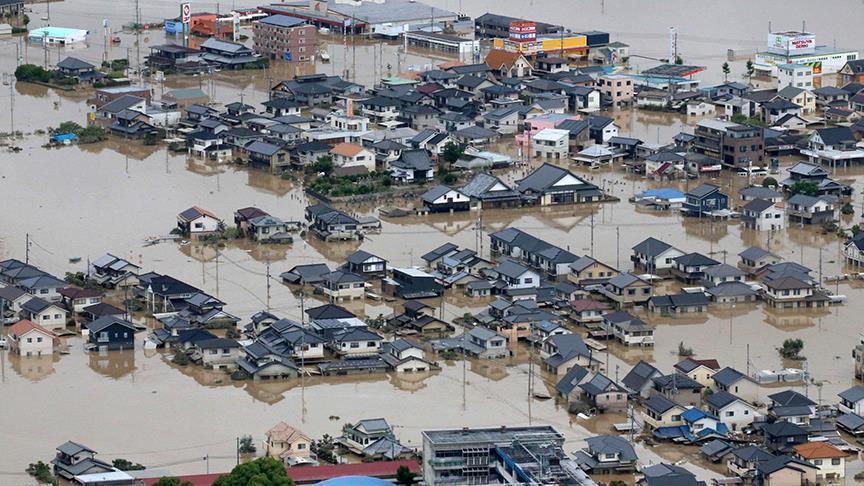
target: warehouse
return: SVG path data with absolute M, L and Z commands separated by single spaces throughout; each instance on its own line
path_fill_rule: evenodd
M 89 32 L 83 29 L 79 29 L 56 27 L 44 27 L 29 31 L 28 38 L 32 42 L 45 42 L 50 45 L 66 45 L 84 42 Z

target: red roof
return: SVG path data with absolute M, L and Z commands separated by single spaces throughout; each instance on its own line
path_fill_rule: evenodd
M 29 320 L 24 319 L 20 320 L 9 328 L 9 334 L 19 338 L 29 332 L 35 330 L 51 337 L 55 344 L 58 342 L 58 336 L 53 332 Z
M 406 466 L 414 473 L 420 473 L 420 466 L 418 462 L 413 460 L 399 460 L 395 461 L 385 461 L 368 463 L 313 466 L 306 466 L 287 468 L 288 475 L 296 482 L 300 484 L 315 483 L 336 477 L 355 476 L 368 476 L 382 478 L 392 478 L 396 476 L 396 472 L 400 466 Z M 182 481 L 189 481 L 195 486 L 211 486 L 222 475 L 227 473 L 216 473 L 201 475 L 177 476 Z M 161 478 L 143 478 L 144 484 L 149 486 L 157 482 Z

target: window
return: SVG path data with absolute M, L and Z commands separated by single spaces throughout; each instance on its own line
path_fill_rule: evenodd
M 359 343 L 357 342 L 354 342 L 350 343 L 350 348 L 359 348 Z
M 831 464 L 836 466 L 841 464 L 841 459 L 839 458 L 832 458 L 831 460 Z
M 733 417 L 734 415 L 734 411 L 727 411 L 726 413 L 725 411 L 725 416 L 728 417 Z
M 27 342 L 30 343 L 34 342 L 33 341 L 32 338 L 27 338 Z
M 43 342 L 43 338 L 41 337 L 37 337 L 37 343 L 39 343 Z
M 376 347 L 376 342 L 374 341 L 370 341 L 368 342 L 367 343 L 367 347 L 373 348 L 371 347 Z
M 813 462 L 813 464 L 817 466 L 821 466 L 823 461 L 821 460 L 823 459 L 814 459 Z

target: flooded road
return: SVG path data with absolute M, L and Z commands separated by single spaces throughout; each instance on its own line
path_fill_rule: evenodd
M 280 316 L 300 319 L 299 302 L 286 286 L 267 284 L 267 266 L 275 276 L 297 264 L 325 261 L 333 268 L 359 247 L 388 259 L 395 266 L 418 265 L 422 254 L 448 241 L 488 253 L 488 233 L 508 227 L 517 227 L 580 255 L 587 254 L 621 268 L 629 268 L 630 247 L 650 235 L 688 251 L 699 251 L 734 264 L 740 251 L 756 243 L 825 275 L 856 271 L 842 266 L 840 239 L 811 228 L 792 227 L 772 235 L 743 230 L 737 222 L 698 222 L 668 213 L 638 210 L 626 200 L 642 188 L 676 185 L 685 190 L 692 182 L 661 184 L 611 170 L 583 173 L 622 201 L 596 206 L 484 211 L 483 248 L 476 246 L 476 214 L 435 215 L 384 220 L 382 232 L 361 242 L 333 244 L 297 239 L 291 246 L 268 246 L 233 241 L 224 248 L 169 243 L 143 247 L 143 238 L 166 234 L 175 224 L 176 213 L 197 204 L 230 221 L 235 209 L 253 204 L 287 220 L 301 219 L 308 199 L 296 184 L 259 172 L 209 163 L 115 139 L 99 145 L 43 150 L 44 136 L 30 135 L 16 141 L 21 153 L 0 152 L 0 258 L 24 258 L 25 233 L 32 237 L 31 262 L 54 274 L 84 270 L 86 261 L 110 252 L 139 264 L 144 270 L 168 273 L 227 301 L 227 311 L 244 319 L 268 306 Z M 332 378 L 261 384 L 231 381 L 224 375 L 195 368 L 175 368 L 159 353 L 127 352 L 85 356 L 79 338 L 69 338 L 70 355 L 24 360 L 1 353 L 0 371 L 0 484 L 15 483 L 28 462 L 49 458 L 54 446 L 68 439 L 82 441 L 107 457 L 123 457 L 176 473 L 202 473 L 207 466 L 200 458 L 209 455 L 211 471 L 231 467 L 235 436 L 251 433 L 260 444 L 264 431 L 280 420 L 297 425 L 310 435 L 337 434 L 344 422 L 383 415 L 394 425 L 401 441 L 417 446 L 421 429 L 548 422 L 568 435 L 567 450 L 578 449 L 587 434 L 607 432 L 613 418 L 581 422 L 553 401 L 528 400 L 526 353 L 498 362 L 442 363 L 442 370 L 423 375 Z M 644 358 L 664 370 L 676 363 L 679 342 L 693 348 L 699 358 L 714 358 L 742 370 L 750 369 L 777 369 L 785 366 L 775 349 L 788 337 L 802 338 L 807 368 L 821 385 L 801 390 L 828 401 L 853 382 L 850 354 L 860 328 L 862 285 L 842 283 L 831 289 L 850 298 L 846 305 L 819 311 L 773 311 L 760 305 L 714 306 L 702 316 L 674 317 L 645 316 L 657 326 L 655 350 L 631 350 L 612 345 L 604 364 L 610 377 L 623 376 L 634 362 Z M 768 16 L 777 15 L 774 26 L 797 27 L 799 10 L 773 1 L 758 6 L 738 1 L 724 4 L 724 12 L 749 12 L 742 22 L 716 23 L 717 15 L 689 16 L 679 27 L 685 61 L 716 66 L 725 57 L 725 49 L 762 45 Z M 608 29 L 644 55 L 665 55 L 665 29 L 690 11 L 680 0 L 651 7 L 651 14 L 664 21 L 646 22 L 632 0 L 588 0 L 575 28 Z M 339 75 L 356 53 L 332 38 L 327 42 L 334 62 L 323 67 L 278 64 L 266 71 L 214 75 L 211 89 L 217 102 L 234 102 L 241 91 L 252 104 L 264 100 L 271 81 L 318 70 Z M 70 93 L 19 83 L 15 86 L 16 128 L 28 132 L 87 116 L 86 93 Z M 101 12 L 116 26 L 128 20 L 129 2 L 84 1 L 52 4 L 52 23 L 100 31 L 101 19 L 86 12 Z M 613 113 L 625 134 L 650 142 L 665 141 L 696 121 L 677 116 L 624 111 Z M 490 9 L 518 16 L 525 2 L 476 0 L 462 5 L 474 16 Z M 485 302 L 449 296 L 443 308 L 447 321 L 480 309 Z M 840 36 L 854 31 L 828 22 L 822 9 L 807 15 L 808 27 L 825 38 L 830 30 Z M 395 45 L 386 45 L 377 69 L 358 69 L 356 81 L 368 83 L 395 62 Z M 558 0 L 537 1 L 532 17 L 558 22 L 566 6 Z M 52 60 L 72 53 L 92 62 L 103 57 L 97 33 L 88 47 L 51 52 Z M 145 21 L 175 15 L 176 3 L 158 0 L 143 7 Z M 392 311 L 388 304 L 355 302 L 348 308 L 372 317 Z M 14 45 L 0 42 L 0 72 L 14 70 Z M 177 77 L 153 90 L 206 84 L 200 77 Z M 863 170 L 857 169 L 836 173 L 861 193 Z M 732 194 L 747 180 L 729 175 L 717 181 Z M 0 128 L 8 130 L 8 94 L 0 96 Z M 112 48 L 109 57 L 125 56 L 134 39 L 125 33 L 120 47 Z M 375 44 L 357 43 L 356 59 L 372 59 Z M 399 62 L 422 65 L 436 59 L 412 53 Z M 22 55 L 31 62 L 41 62 L 44 52 L 30 48 Z M 161 31 L 141 35 L 147 45 L 163 42 Z M 354 206 L 348 210 L 374 215 L 376 206 Z M 861 38 L 838 38 L 838 45 L 854 47 Z M 862 3 L 842 2 L 850 13 L 861 11 Z M 650 450 L 639 450 L 643 460 L 660 460 Z M 501 175 L 509 181 L 520 177 L 523 168 Z M 434 0 L 437 5 L 455 9 L 454 0 Z M 505 142 L 497 149 L 513 154 L 516 148 Z M 39 427 L 20 419 L 27 416 L 39 417 Z M 556 379 L 545 376 L 544 385 L 551 387 Z M 667 457 L 680 453 L 656 448 Z M 845 225 L 860 220 L 859 211 Z M 236 7 L 256 5 L 245 0 Z

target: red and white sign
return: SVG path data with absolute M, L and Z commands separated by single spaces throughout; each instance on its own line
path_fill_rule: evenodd
M 181 5 L 181 17 L 182 23 L 187 24 L 191 21 L 191 6 L 188 2 Z

